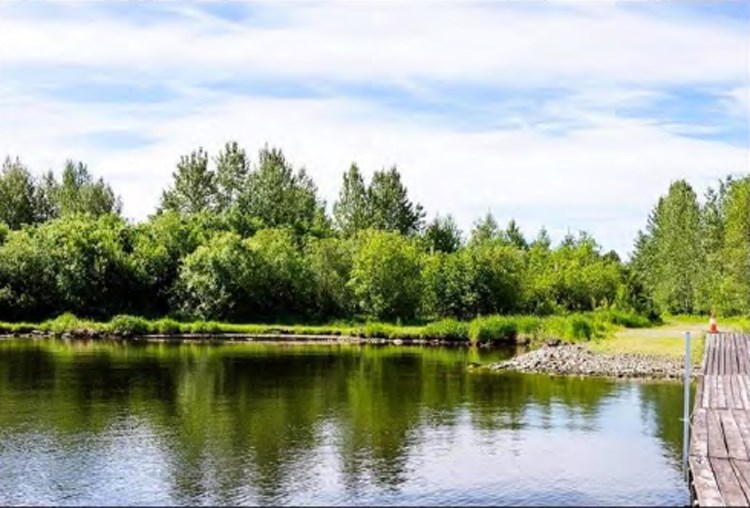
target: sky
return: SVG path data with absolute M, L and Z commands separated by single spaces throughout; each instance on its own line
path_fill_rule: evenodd
M 626 258 L 653 205 L 675 179 L 686 178 L 700 195 L 724 175 L 750 172 L 750 3 L 743 0 L 471 0 L 233 1 L 8 1 L 0 3 L 0 156 L 19 156 L 35 173 L 61 169 L 66 159 L 83 160 L 95 175 L 104 177 L 123 198 L 125 217 L 140 221 L 153 213 L 181 155 L 203 146 L 212 156 L 229 140 L 236 140 L 254 156 L 264 144 L 280 147 L 295 166 L 307 168 L 330 209 L 337 196 L 343 172 L 356 161 L 367 178 L 376 170 L 397 165 L 413 199 L 423 204 L 429 216 L 452 214 L 464 230 L 490 210 L 502 225 L 513 217 L 530 238 L 544 225 L 554 240 L 583 229 L 593 234 L 605 250 L 614 249 Z

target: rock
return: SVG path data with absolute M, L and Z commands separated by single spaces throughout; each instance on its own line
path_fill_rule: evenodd
M 491 365 L 491 370 L 514 370 L 522 372 L 535 372 L 555 374 L 585 375 L 618 378 L 640 378 L 681 379 L 683 375 L 682 360 L 675 358 L 641 355 L 608 355 L 595 353 L 580 345 L 567 345 L 551 340 L 545 347 L 523 354 L 506 361 Z

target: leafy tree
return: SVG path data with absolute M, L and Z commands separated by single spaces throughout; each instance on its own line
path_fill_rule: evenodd
M 750 310 L 750 177 L 745 177 L 732 183 L 727 195 L 726 208 L 726 222 L 724 244 L 722 251 L 721 259 L 725 268 L 725 275 L 722 280 L 723 298 L 721 306 L 725 312 L 747 314 Z
M 35 200 L 35 186 L 33 178 L 28 170 L 18 159 L 14 160 L 6 158 L 0 171 L 0 221 L 4 222 L 12 229 L 17 229 L 26 224 L 31 224 L 36 221 Z
M 353 247 L 351 241 L 343 241 L 336 238 L 311 238 L 306 244 L 304 252 L 304 262 L 310 273 L 309 287 L 311 291 L 312 312 L 318 318 L 351 316 L 354 311 L 354 297 L 348 284 L 353 264 Z
M 333 211 L 336 229 L 346 236 L 350 236 L 369 227 L 372 219 L 370 213 L 367 190 L 362 176 L 357 165 L 353 163 L 348 171 L 344 173 L 342 185 L 338 199 L 334 205 Z
M 216 174 L 208 168 L 208 155 L 202 148 L 181 157 L 176 170 L 173 174 L 173 184 L 162 193 L 160 211 L 174 211 L 182 213 L 194 213 L 215 210 L 217 203 L 217 191 Z
M 445 218 L 438 215 L 426 228 L 424 234 L 424 242 L 427 250 L 431 252 L 443 252 L 450 253 L 455 252 L 461 247 L 462 241 L 462 233 L 452 216 L 448 214 Z
M 257 311 L 261 295 L 257 282 L 262 278 L 264 271 L 259 255 L 236 233 L 224 232 L 216 235 L 185 258 L 181 268 L 177 287 L 183 313 L 205 319 L 245 319 L 252 322 L 253 314 Z
M 674 313 L 692 313 L 695 308 L 695 296 L 701 269 L 704 265 L 700 240 L 700 210 L 695 193 L 687 182 L 681 180 L 672 183 L 666 196 L 662 197 L 652 212 L 643 238 L 639 238 L 635 255 L 635 266 L 640 267 L 643 272 L 645 282 L 654 295 L 655 302 L 662 309 Z
M 224 211 L 229 209 L 238 200 L 239 196 L 242 191 L 250 172 L 250 163 L 245 150 L 240 147 L 236 141 L 226 143 L 224 148 L 220 152 L 215 159 L 216 167 L 215 179 L 217 191 L 217 203 L 218 209 Z
M 358 240 L 359 244 L 354 256 L 350 285 L 362 311 L 372 317 L 380 319 L 410 319 L 415 317 L 420 306 L 422 286 L 421 281 L 421 258 L 419 250 L 413 241 L 393 232 L 375 231 L 365 231 Z
M 499 227 L 492 213 L 488 211 L 484 217 L 475 222 L 474 226 L 470 234 L 470 244 L 475 245 L 494 240 L 498 238 L 500 234 Z
M 477 296 L 474 291 L 474 267 L 471 252 L 465 249 L 450 254 L 438 251 L 425 257 L 422 270 L 423 288 L 423 314 L 431 318 L 452 317 L 462 319 L 472 318 L 476 313 Z
M 238 199 L 239 211 L 242 215 L 257 218 L 262 226 L 267 228 L 290 227 L 298 234 L 312 233 L 320 235 L 325 233 L 329 227 L 325 212 L 325 203 L 318 197 L 317 188 L 303 168 L 295 172 L 280 150 L 266 147 L 260 151 L 258 166 L 247 178 L 247 182 Z
M 396 232 L 406 236 L 414 235 L 420 232 L 423 226 L 425 214 L 421 205 L 413 203 L 409 200 L 407 190 L 401 180 L 401 175 L 394 165 L 388 170 L 376 171 L 368 188 L 367 195 L 369 212 L 371 216 L 371 224 L 373 228 L 385 231 Z
M 115 195 L 111 187 L 101 178 L 94 180 L 86 165 L 80 162 L 68 161 L 64 167 L 60 184 L 55 188 L 55 195 L 56 207 L 60 215 L 65 215 L 81 213 L 87 213 L 97 216 L 109 214 L 121 214 L 121 202 L 119 197 Z
M 511 219 L 502 235 L 503 239 L 508 243 L 519 249 L 524 250 L 528 249 L 528 244 L 515 220 Z
M 35 222 L 44 222 L 60 216 L 60 205 L 57 199 L 59 186 L 52 171 L 47 171 L 38 181 L 35 190 L 34 198 Z M 119 200 L 115 203 L 119 206 Z

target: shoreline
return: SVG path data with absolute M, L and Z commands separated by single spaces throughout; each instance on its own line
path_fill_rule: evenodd
M 277 344 L 321 345 L 340 344 L 365 345 L 397 345 L 446 346 L 487 348 L 500 347 L 514 347 L 523 345 L 516 342 L 495 341 L 475 344 L 469 341 L 457 340 L 411 338 L 394 338 L 360 337 L 348 335 L 280 334 L 206 333 L 174 334 L 125 334 L 92 332 L 55 334 L 48 332 L 37 331 L 28 333 L 10 333 L 0 334 L 0 340 L 15 339 L 50 339 L 73 340 L 113 340 L 134 342 L 191 343 L 214 343 L 235 342 Z
M 625 380 L 681 381 L 684 377 L 684 358 L 662 355 L 627 353 L 610 354 L 594 352 L 581 344 L 554 345 L 550 344 L 516 356 L 507 360 L 482 366 L 481 369 L 497 372 L 508 371 L 535 374 L 544 374 L 574 377 L 594 377 Z M 698 377 L 699 365 L 692 364 L 691 379 L 695 381 Z

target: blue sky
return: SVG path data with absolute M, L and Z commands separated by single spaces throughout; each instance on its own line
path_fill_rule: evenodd
M 748 172 L 750 60 L 750 3 L 738 0 L 676 0 L 659 2 L 598 0 L 357 2 L 293 1 L 276 2 L 5 2 L 0 5 L 0 154 L 19 155 L 33 170 L 59 169 L 67 158 L 81 159 L 106 178 L 124 198 L 126 215 L 140 220 L 153 211 L 180 155 L 201 145 L 214 154 L 226 140 L 237 140 L 253 153 L 265 143 L 283 147 L 291 160 L 311 172 L 329 205 L 335 199 L 343 170 L 356 160 L 366 173 L 397 163 L 413 195 L 432 213 L 453 214 L 465 229 L 489 209 L 503 222 L 515 217 L 530 237 L 544 224 L 557 240 L 569 230 L 589 230 L 606 247 L 626 255 L 651 206 L 673 179 L 686 178 L 699 190 L 726 174 Z

